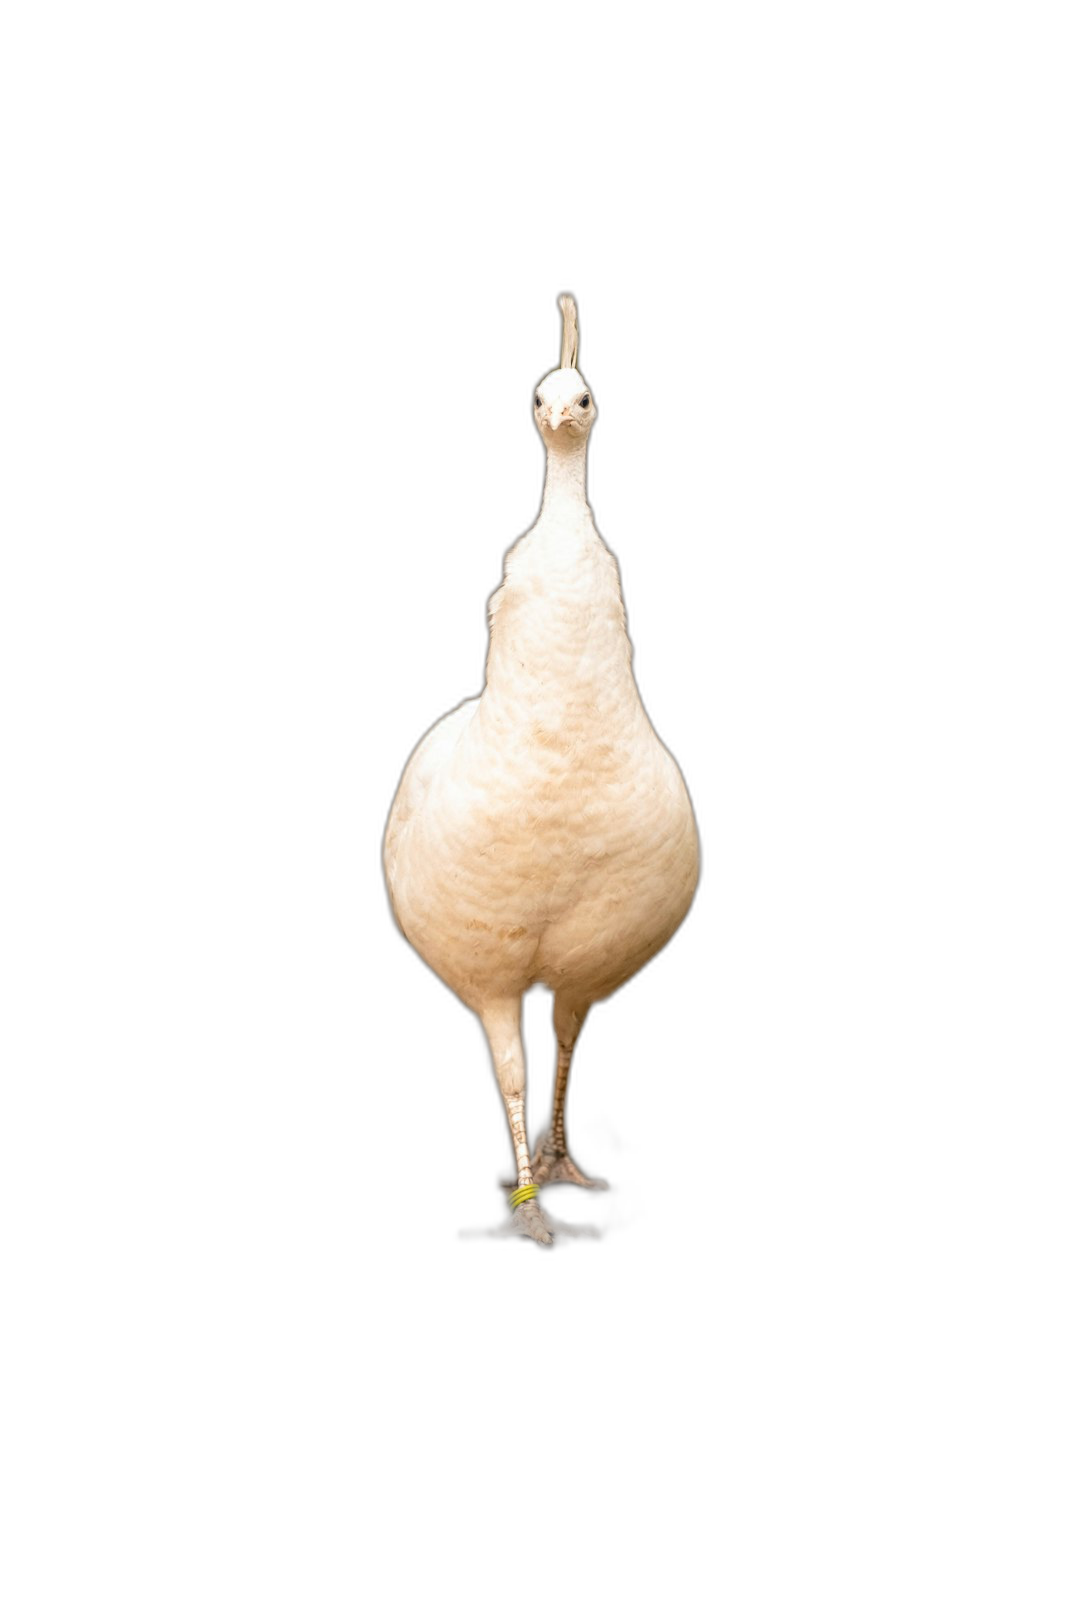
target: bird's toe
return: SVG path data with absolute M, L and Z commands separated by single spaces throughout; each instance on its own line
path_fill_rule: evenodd
M 544 1249 L 553 1249 L 556 1238 L 600 1238 L 595 1226 L 571 1226 L 553 1215 L 550 1210 L 543 1210 L 537 1199 L 530 1199 L 524 1204 L 520 1204 L 501 1225 L 458 1232 L 458 1237 L 469 1243 L 480 1238 L 509 1238 L 526 1239 Z
M 576 1164 L 565 1149 L 558 1149 L 549 1134 L 544 1134 L 537 1143 L 532 1156 L 533 1178 L 537 1186 L 557 1182 L 566 1182 L 594 1190 L 607 1190 L 610 1184 L 604 1179 L 587 1176 Z

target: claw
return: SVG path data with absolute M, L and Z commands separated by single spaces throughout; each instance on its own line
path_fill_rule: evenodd
M 537 1136 L 530 1162 L 533 1167 L 533 1180 L 542 1187 L 566 1186 L 571 1187 L 580 1187 L 586 1192 L 610 1192 L 609 1184 L 587 1175 L 572 1159 L 566 1149 L 559 1150 L 552 1146 L 546 1130 Z M 499 1177 L 499 1187 L 517 1187 L 517 1176 Z
M 528 1204 L 520 1204 L 502 1225 L 489 1228 L 476 1228 L 458 1233 L 458 1237 L 469 1243 L 479 1238 L 525 1238 L 545 1249 L 554 1249 L 556 1238 L 600 1238 L 595 1226 L 571 1226 L 540 1207 L 536 1199 L 529 1199 Z

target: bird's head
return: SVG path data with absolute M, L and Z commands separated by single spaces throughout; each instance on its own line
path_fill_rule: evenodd
M 586 437 L 597 414 L 592 392 L 576 367 L 560 367 L 547 375 L 538 386 L 534 399 L 534 414 L 545 444 L 553 449 L 579 442 Z

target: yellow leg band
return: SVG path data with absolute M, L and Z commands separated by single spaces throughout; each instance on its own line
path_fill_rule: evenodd
M 530 1183 L 519 1187 L 509 1195 L 510 1207 L 515 1208 L 524 1203 L 537 1197 L 539 1189 L 536 1184 Z

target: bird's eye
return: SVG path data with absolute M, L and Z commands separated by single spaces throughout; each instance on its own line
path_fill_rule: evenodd
M 541 408 L 541 399 L 539 394 L 537 392 L 534 403 L 536 408 Z
M 588 408 L 590 401 L 590 396 L 586 393 L 579 402 L 579 406 L 582 408 Z

